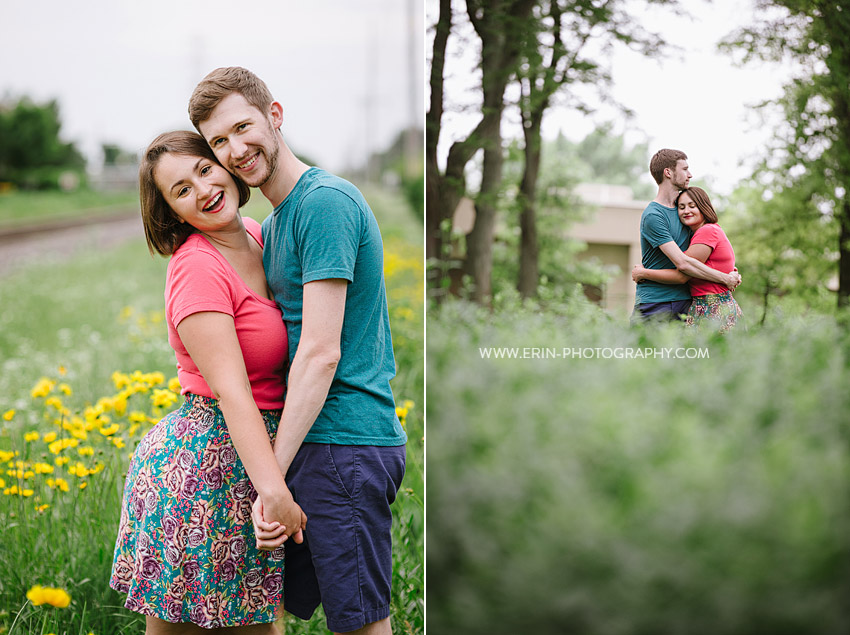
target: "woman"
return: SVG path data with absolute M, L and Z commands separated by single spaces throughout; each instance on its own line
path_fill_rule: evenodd
M 258 495 L 264 506 L 293 504 L 272 449 L 283 402 L 287 336 L 282 317 L 266 286 L 262 263 L 262 238 L 258 222 L 240 217 L 239 208 L 249 199 L 249 188 L 235 180 L 216 160 L 204 139 L 195 133 L 181 131 L 162 134 L 148 147 L 140 168 L 141 208 L 149 250 L 170 256 L 165 294 L 169 341 L 175 351 L 184 405 L 161 420 L 142 440 L 133 457 L 127 477 L 110 586 L 128 594 L 126 608 L 146 615 L 147 633 L 242 632 L 260 634 L 279 634 L 274 623 L 282 600 L 283 548 L 269 553 L 258 551 L 251 521 L 252 499 Z
M 730 242 L 717 222 L 717 215 L 706 192 L 698 187 L 691 187 L 680 192 L 675 202 L 681 222 L 693 232 L 689 247 L 684 253 L 698 260 L 710 267 L 724 272 L 733 270 L 735 266 L 735 256 Z M 729 289 L 722 285 L 704 280 L 689 277 L 676 269 L 653 270 L 637 265 L 632 272 L 632 277 L 635 282 L 645 279 L 678 285 L 688 281 L 693 299 L 686 322 L 690 325 L 699 325 L 709 321 L 718 326 L 721 333 L 730 330 L 742 317 L 742 312 Z

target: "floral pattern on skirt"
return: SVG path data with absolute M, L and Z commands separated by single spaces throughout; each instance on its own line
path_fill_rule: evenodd
M 686 325 L 700 327 L 709 324 L 718 329 L 720 333 L 726 332 L 743 319 L 743 313 L 732 295 L 731 290 L 718 294 L 710 294 L 699 296 L 694 296 L 686 320 Z
M 113 589 L 128 594 L 125 606 L 130 610 L 174 623 L 189 622 L 207 628 L 274 622 L 282 599 L 284 564 L 282 547 L 270 553 L 257 550 L 250 509 L 256 494 L 232 443 L 216 399 L 188 394 L 182 407 L 166 416 L 142 439 L 133 456 L 127 476 L 110 584 Z M 282 411 L 265 410 L 261 412 L 272 443 Z

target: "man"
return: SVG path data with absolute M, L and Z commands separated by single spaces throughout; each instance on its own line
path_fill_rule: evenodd
M 225 167 L 249 186 L 258 187 L 275 209 L 263 224 L 263 260 L 269 286 L 282 311 L 288 332 L 290 361 L 286 401 L 275 442 L 275 453 L 290 490 L 254 506 L 258 538 L 266 549 L 278 545 L 261 530 L 274 521 L 286 528 L 280 540 L 295 536 L 286 546 L 285 609 L 307 620 L 321 602 L 332 632 L 391 633 L 389 614 L 392 563 L 391 506 L 404 473 L 406 435 L 399 424 L 389 383 L 395 372 L 383 275 L 382 241 L 375 217 L 359 191 L 349 182 L 299 161 L 281 135 L 282 108 L 259 78 L 245 69 L 234 67 L 213 70 L 196 88 L 189 102 L 190 119 Z
M 661 149 L 650 160 L 650 172 L 658 185 L 658 194 L 642 213 L 640 228 L 643 266 L 650 269 L 670 269 L 675 268 L 689 276 L 716 282 L 733 290 L 741 281 L 740 275 L 735 271 L 724 273 L 711 268 L 698 260 L 683 254 L 690 244 L 690 230 L 680 222 L 675 205 L 675 201 L 680 191 L 687 188 L 692 175 L 689 171 L 687 156 L 681 150 Z M 691 293 L 687 284 L 666 284 L 643 279 L 637 286 L 635 311 L 632 316 L 632 323 L 655 319 L 672 321 L 687 313 L 691 303 Z

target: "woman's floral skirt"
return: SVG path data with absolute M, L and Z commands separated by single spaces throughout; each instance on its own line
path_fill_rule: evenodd
M 256 495 L 233 445 L 217 400 L 189 394 L 181 408 L 165 416 L 141 441 L 132 458 L 126 481 L 110 586 L 128 595 L 125 608 L 173 623 L 190 622 L 205 628 L 275 622 L 282 599 L 284 564 L 282 547 L 270 553 L 257 550 L 250 510 Z M 270 439 L 273 443 L 281 411 L 261 411 Z
M 694 296 L 686 321 L 686 325 L 702 327 L 711 325 L 722 333 L 727 331 L 743 320 L 743 313 L 732 295 L 728 290 L 723 293 Z

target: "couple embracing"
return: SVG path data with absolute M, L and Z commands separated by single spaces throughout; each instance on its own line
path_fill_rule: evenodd
M 397 418 L 389 382 L 395 372 L 383 275 L 383 246 L 376 219 L 360 192 L 349 182 L 300 161 L 283 140 L 283 111 L 259 77 L 240 67 L 216 69 L 199 83 L 189 101 L 189 117 L 199 133 L 178 131 L 161 134 L 147 148 L 140 166 L 141 210 L 149 249 L 170 258 L 164 292 L 169 342 L 174 349 L 184 404 L 153 427 L 136 449 L 127 474 L 110 586 L 127 595 L 125 607 L 146 616 L 146 633 L 244 633 L 274 635 L 283 609 L 305 620 L 322 604 L 330 631 L 391 634 L 389 611 L 392 570 L 391 509 L 404 473 L 406 435 Z M 239 213 L 256 186 L 275 208 L 262 225 Z
M 741 283 L 741 277 L 735 267 L 735 256 L 730 242 L 717 222 L 717 215 L 706 192 L 699 187 L 689 187 L 691 175 L 686 154 L 678 150 L 661 149 L 650 160 L 650 172 L 658 185 L 658 194 L 642 213 L 640 229 L 641 233 L 642 263 L 633 267 L 632 278 L 637 284 L 636 301 L 632 324 L 652 320 L 676 320 L 683 316 L 688 325 L 710 324 L 724 333 L 741 321 L 742 313 L 731 292 Z

